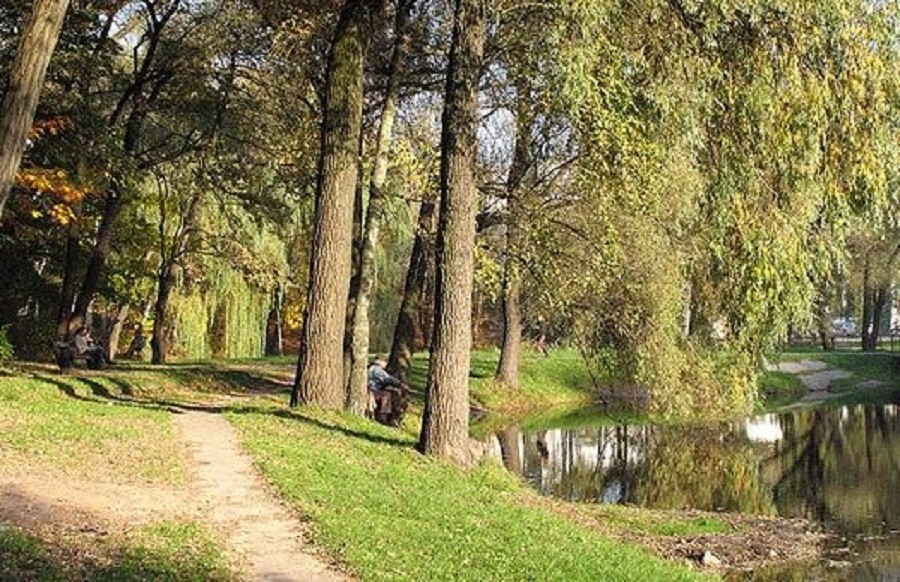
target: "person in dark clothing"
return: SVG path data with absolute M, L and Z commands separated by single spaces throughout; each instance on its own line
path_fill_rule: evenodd
M 383 424 L 398 426 L 406 408 L 406 396 L 407 386 L 401 381 L 390 374 L 386 370 L 387 363 L 385 359 L 378 357 L 370 366 L 368 370 L 368 399 L 367 416 L 374 419 Z

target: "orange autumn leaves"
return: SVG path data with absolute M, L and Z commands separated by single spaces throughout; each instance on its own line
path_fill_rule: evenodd
M 76 219 L 75 208 L 92 190 L 84 184 L 76 184 L 64 169 L 27 167 L 21 169 L 16 178 L 16 185 L 31 195 L 21 201 L 23 210 L 36 219 L 46 216 L 54 222 L 61 225 L 68 225 Z M 74 126 L 65 116 L 37 121 L 29 133 L 29 140 L 34 141 L 51 136 L 56 136 Z

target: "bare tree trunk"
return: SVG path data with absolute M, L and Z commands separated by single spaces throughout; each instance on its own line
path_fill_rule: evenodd
M 417 223 L 417 230 L 405 282 L 403 295 L 393 338 L 387 369 L 393 375 L 406 382 L 412 358 L 416 350 L 418 340 L 423 334 L 420 314 L 426 303 L 430 305 L 433 297 L 426 291 L 426 281 L 430 267 L 433 262 L 433 241 L 436 204 L 433 200 L 426 200 L 421 203 Z
M 816 313 L 816 328 L 823 351 L 834 351 L 834 336 L 831 330 L 831 323 L 829 319 L 829 309 L 828 305 L 829 301 L 826 289 L 823 287 L 819 289 L 819 295 L 816 301 L 815 307 Z
M 371 19 L 382 3 L 378 0 L 350 0 L 342 10 L 333 39 L 328 63 L 324 114 L 316 196 L 316 214 L 310 265 L 310 275 L 297 373 L 291 397 L 291 407 L 304 404 L 339 410 L 344 405 L 343 382 L 343 341 L 351 267 L 351 249 L 353 202 L 357 181 L 357 160 L 363 101 L 363 68 Z
M 345 407 L 349 407 L 350 382 L 352 364 L 353 360 L 353 323 L 356 311 L 356 301 L 360 285 L 360 266 L 363 241 L 363 235 L 365 208 L 363 192 L 364 174 L 363 162 L 364 154 L 363 133 L 360 133 L 357 169 L 357 182 L 354 200 L 351 255 L 351 276 L 347 301 L 344 331 L 343 356 L 343 376 L 342 391 L 345 401 Z
M 418 448 L 423 453 L 464 463 L 468 463 L 468 379 L 470 362 L 474 249 L 477 191 L 474 172 L 477 154 L 476 136 L 478 112 L 477 97 L 485 34 L 485 10 L 482 0 L 456 0 L 442 123 L 441 156 L 441 195 L 437 253 L 437 284 L 435 298 L 435 321 L 423 421 Z
M 31 14 L 20 39 L 10 73 L 8 87 L 0 107 L 0 218 L 22 160 L 26 144 L 27 136 L 33 122 L 47 67 L 54 51 L 70 0 L 35 0 Z
M 350 329 L 351 337 L 351 364 L 348 386 L 346 408 L 354 414 L 363 415 L 367 406 L 367 371 L 370 327 L 369 312 L 370 298 L 375 280 L 375 254 L 386 197 L 384 190 L 387 173 L 392 132 L 399 99 L 399 76 L 401 64 L 408 50 L 409 42 L 407 26 L 413 2 L 409 0 L 402 0 L 397 7 L 396 26 L 396 37 L 391 59 L 385 101 L 381 116 L 375 153 L 375 161 L 370 184 L 370 195 L 363 234 L 358 276 L 359 282 L 354 300 L 354 313 Z
M 167 333 L 168 329 L 168 307 L 172 291 L 174 287 L 178 265 L 186 253 L 198 219 L 203 197 L 203 185 L 199 184 L 196 188 L 191 198 L 186 212 L 174 236 L 171 248 L 166 253 L 165 244 L 165 227 L 164 218 L 166 213 L 163 202 L 161 205 L 161 223 L 159 227 L 160 245 L 162 260 L 158 273 L 158 294 L 154 314 L 154 325 L 151 341 L 152 354 L 151 359 L 151 364 L 164 364 L 168 353 Z

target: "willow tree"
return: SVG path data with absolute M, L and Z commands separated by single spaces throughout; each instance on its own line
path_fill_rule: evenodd
M 48 64 L 54 51 L 70 0 L 36 0 L 20 40 L 10 74 L 8 85 L 0 109 L 0 217 L 22 159 L 26 145 L 27 135 L 33 121 Z
M 338 409 L 345 404 L 343 375 L 343 342 L 351 268 L 351 246 L 354 199 L 358 177 L 357 161 L 362 118 L 364 66 L 372 20 L 381 7 L 380 0 L 350 0 L 344 4 L 331 42 L 327 67 L 316 195 L 316 207 L 313 240 L 310 256 L 310 273 L 297 373 L 291 396 L 291 407 L 303 404 Z
M 477 152 L 478 90 L 485 36 L 485 6 L 481 0 L 455 0 L 454 21 L 445 91 L 445 103 L 442 118 L 440 185 L 441 194 L 437 250 L 437 274 L 433 340 L 426 392 L 425 410 L 418 448 L 422 453 L 467 462 L 466 445 L 468 438 L 468 377 L 470 360 L 475 227 L 477 194 L 475 172 Z

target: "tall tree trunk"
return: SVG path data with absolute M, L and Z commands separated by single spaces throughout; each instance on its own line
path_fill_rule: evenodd
M 10 73 L 8 86 L 0 108 L 0 218 L 22 160 L 26 144 L 27 136 L 33 122 L 47 67 L 54 51 L 70 0 L 35 0 L 30 17 L 19 41 Z
M 272 300 L 272 305 L 269 311 L 266 328 L 266 337 L 265 354 L 268 356 L 279 356 L 283 355 L 283 319 L 282 312 L 284 287 L 280 284 L 274 289 Z
M 171 248 L 166 253 L 165 248 L 165 227 L 164 222 L 160 223 L 159 231 L 162 260 L 158 274 L 158 294 L 154 314 L 154 325 L 151 341 L 152 354 L 151 359 L 151 364 L 165 364 L 168 353 L 167 333 L 168 329 L 168 307 L 172 291 L 174 287 L 178 266 L 188 249 L 199 215 L 204 193 L 204 184 L 199 184 L 194 192 L 181 223 L 175 233 Z M 164 204 L 161 203 L 161 217 L 164 221 L 165 213 Z
M 68 228 L 63 280 L 57 319 L 57 336 L 61 339 L 66 339 L 70 333 L 69 322 L 75 297 L 75 287 L 79 240 L 79 228 L 78 221 L 73 221 Z
M 350 381 L 353 358 L 352 348 L 353 344 L 353 325 L 356 309 L 356 300 L 360 285 L 360 267 L 363 242 L 363 235 L 365 208 L 363 192 L 364 176 L 363 160 L 364 156 L 364 141 L 362 130 L 360 134 L 357 168 L 357 182 L 354 200 L 351 255 L 351 276 L 349 288 L 344 331 L 343 356 L 343 393 L 346 407 L 350 407 Z
M 520 81 L 517 85 L 517 126 L 514 153 L 507 182 L 507 204 L 502 306 L 503 328 L 501 352 L 495 376 L 496 380 L 512 388 L 518 388 L 522 338 L 522 317 L 520 307 L 520 294 L 521 284 L 520 273 L 521 261 L 517 255 L 522 249 L 524 242 L 522 223 L 524 219 L 521 208 L 525 187 L 524 181 L 532 163 L 530 136 L 532 128 L 532 121 L 527 102 L 529 92 L 527 83 Z
M 435 226 L 435 215 L 436 205 L 434 200 L 429 199 L 422 202 L 419 211 L 416 234 L 405 281 L 404 290 L 393 338 L 387 369 L 393 375 L 406 382 L 412 358 L 416 350 L 418 340 L 423 334 L 420 314 L 426 303 L 431 305 L 433 298 L 426 290 L 426 281 L 430 267 L 433 263 L 433 241 Z
M 382 3 L 377 0 L 349 0 L 342 11 L 333 38 L 328 62 L 324 114 L 316 196 L 316 210 L 308 290 L 296 377 L 291 396 L 291 407 L 304 403 L 337 410 L 344 405 L 343 382 L 343 341 L 351 267 L 351 249 L 353 202 L 357 183 L 357 160 L 363 101 L 363 69 L 371 19 Z
M 391 58 L 384 106 L 381 115 L 375 153 L 375 161 L 370 184 L 370 196 L 364 224 L 356 294 L 353 299 L 354 307 L 350 330 L 351 336 L 351 365 L 348 385 L 346 408 L 357 415 L 363 415 L 367 406 L 367 369 L 370 331 L 369 314 L 370 298 L 375 280 L 375 254 L 386 198 L 384 189 L 387 173 L 392 132 L 399 99 L 399 76 L 401 64 L 408 50 L 409 42 L 407 27 L 413 0 L 402 0 L 398 3 L 395 30 L 396 37 Z
M 117 355 L 119 342 L 122 330 L 131 306 L 127 303 L 123 303 L 118 308 L 112 326 L 107 343 L 107 355 L 110 360 L 114 360 Z
M 478 112 L 477 97 L 485 34 L 484 3 L 480 0 L 456 0 L 442 124 L 440 183 L 441 194 L 437 252 L 437 275 L 434 328 L 423 421 L 418 447 L 421 452 L 464 463 L 468 462 L 468 380 L 470 360 L 475 227 L 477 194 L 474 172 L 477 154 L 476 136 Z
M 75 329 L 83 324 L 89 307 L 100 281 L 101 275 L 111 248 L 112 238 L 122 210 L 124 205 L 123 198 L 118 188 L 114 186 L 106 201 L 103 214 L 86 272 L 75 303 L 75 307 L 68 325 L 69 329 Z
M 875 350 L 877 339 L 875 335 L 875 320 L 877 317 L 875 314 L 875 290 L 872 283 L 870 259 L 868 253 L 865 258 L 863 273 L 863 309 L 862 316 L 861 347 L 864 352 L 871 352 Z
M 158 285 L 157 298 L 154 310 L 154 325 L 151 338 L 151 363 L 156 365 L 165 364 L 169 346 L 166 335 L 167 327 L 168 308 L 177 270 L 177 263 L 171 259 L 161 266 L 158 275 Z

